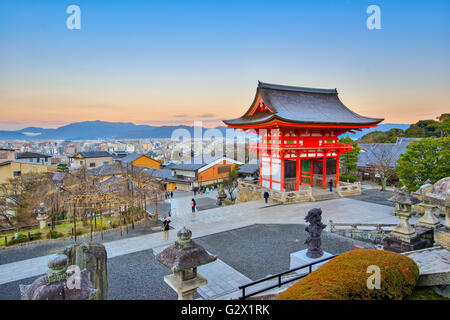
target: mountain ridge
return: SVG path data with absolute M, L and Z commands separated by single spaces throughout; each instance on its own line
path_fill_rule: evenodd
M 87 140 L 110 139 L 133 139 L 156 138 L 171 138 L 172 132 L 177 129 L 186 129 L 193 137 L 194 133 L 194 126 L 180 125 L 167 125 L 161 126 L 141 125 L 137 125 L 131 122 L 109 122 L 97 120 L 95 121 L 87 121 L 71 123 L 57 128 L 28 127 L 18 130 L 0 130 L 0 140 Z M 355 134 L 346 133 L 343 136 L 349 135 L 352 139 L 357 139 L 371 131 L 387 131 L 393 128 L 407 129 L 410 124 L 397 124 L 388 123 L 381 124 L 374 128 L 365 129 Z M 214 127 L 221 131 L 225 137 L 227 127 L 223 126 Z M 205 130 L 209 128 L 202 128 Z

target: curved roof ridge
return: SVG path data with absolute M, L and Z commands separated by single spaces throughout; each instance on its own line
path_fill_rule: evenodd
M 331 89 L 313 88 L 303 87 L 293 86 L 274 84 L 262 82 L 258 80 L 258 88 L 263 89 L 268 89 L 281 90 L 299 92 L 312 93 L 333 94 L 337 94 L 337 89 Z

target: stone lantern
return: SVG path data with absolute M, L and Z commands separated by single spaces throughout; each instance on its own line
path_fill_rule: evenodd
M 40 203 L 40 204 L 39 208 L 35 209 L 34 212 L 37 216 L 36 219 L 39 221 L 40 225 L 40 230 L 45 229 L 46 225 L 46 222 L 48 218 L 47 212 L 48 214 L 48 209 L 49 208 L 45 207 L 44 203 Z
M 411 207 L 420 202 L 417 198 L 408 194 L 408 190 L 406 187 L 402 187 L 394 196 L 388 200 L 396 203 L 396 209 L 392 211 L 399 219 L 399 224 L 391 231 L 387 237 L 383 239 L 383 247 L 387 250 L 398 252 L 417 250 L 433 246 L 433 229 L 424 227 L 419 225 L 414 227 L 409 224 L 409 220 L 411 216 Z
M 409 220 L 411 216 L 411 209 L 412 205 L 420 202 L 418 199 L 412 196 L 408 195 L 408 189 L 404 186 L 392 197 L 387 200 L 395 202 L 396 208 L 393 212 L 399 219 L 399 224 L 395 227 L 391 233 L 391 235 L 396 237 L 401 240 L 406 242 L 410 242 L 417 235 L 414 227 L 409 224 Z
M 178 239 L 175 243 L 156 255 L 156 259 L 165 266 L 172 270 L 173 274 L 165 276 L 164 280 L 171 288 L 177 292 L 178 296 L 178 300 L 193 300 L 197 288 L 207 284 L 207 280 L 197 273 L 197 267 L 215 261 L 218 257 L 209 254 L 203 247 L 197 244 L 191 239 L 193 233 L 184 226 L 177 234 Z
M 22 300 L 89 300 L 95 295 L 97 291 L 93 286 L 88 277 L 86 270 L 81 271 L 78 267 L 74 266 L 68 267 L 68 257 L 63 254 L 58 254 L 48 262 L 49 271 L 44 275 L 38 278 L 30 285 L 19 285 Z

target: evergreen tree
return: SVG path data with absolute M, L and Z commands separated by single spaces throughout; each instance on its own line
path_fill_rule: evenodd
M 411 142 L 407 147 L 407 151 L 401 155 L 397 163 L 396 171 L 402 183 L 408 187 L 411 191 L 415 191 L 429 179 L 434 183 L 443 178 L 450 176 L 450 137 L 444 137 L 440 138 L 426 138 L 416 141 Z
M 358 157 L 360 152 L 360 149 L 355 141 L 354 141 L 348 136 L 347 136 L 339 140 L 339 142 L 353 145 L 353 149 L 350 151 L 341 155 L 340 158 L 340 165 L 343 169 L 340 175 L 340 180 L 353 182 L 357 180 L 356 172 L 357 168 Z

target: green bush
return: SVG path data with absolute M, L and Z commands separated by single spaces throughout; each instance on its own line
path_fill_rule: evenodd
M 347 182 L 347 180 L 352 183 L 358 180 L 358 177 L 354 174 L 341 173 L 339 176 L 339 180 L 342 181 Z
M 410 258 L 400 254 L 388 251 L 371 249 L 363 249 L 350 251 L 337 256 L 278 295 L 275 300 L 399 300 L 404 299 L 411 295 L 419 277 L 419 269 L 416 263 Z M 373 265 L 379 267 L 381 275 L 380 289 L 369 289 L 367 285 L 368 279 L 373 273 L 367 273 L 368 267 Z
M 8 245 L 12 245 L 20 243 L 28 242 L 28 236 L 24 234 L 19 234 L 17 239 L 13 238 L 12 239 L 8 241 Z

